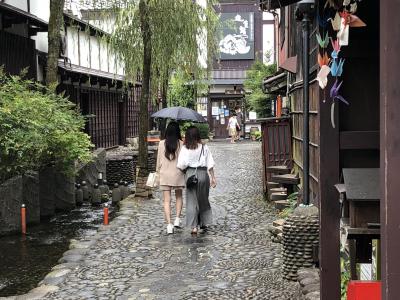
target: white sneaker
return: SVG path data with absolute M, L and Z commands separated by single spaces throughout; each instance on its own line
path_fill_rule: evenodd
M 168 224 L 167 227 L 167 234 L 173 234 L 174 232 L 174 226 L 172 224 Z
M 180 228 L 181 227 L 181 223 L 180 218 L 176 217 L 175 221 L 174 222 L 174 227 L 176 227 Z

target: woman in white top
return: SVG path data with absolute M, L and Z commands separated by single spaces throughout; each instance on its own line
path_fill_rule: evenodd
M 229 134 L 231 137 L 231 143 L 235 143 L 235 142 L 237 135 L 238 130 L 236 129 L 239 127 L 239 123 L 238 122 L 236 113 L 232 113 L 234 114 L 229 118 L 227 129 L 229 130 Z
M 187 186 L 186 193 L 186 225 L 192 227 L 192 234 L 197 234 L 198 228 L 205 229 L 212 221 L 212 216 L 211 207 L 209 201 L 209 187 L 216 187 L 216 180 L 214 172 L 214 167 L 215 163 L 212 155 L 207 145 L 203 145 L 201 142 L 199 130 L 197 127 L 192 126 L 187 129 L 185 137 L 185 142 L 179 155 L 178 160 L 177 167 L 183 171 L 186 171 L 186 180 L 193 175 L 197 175 L 197 184 L 191 186 Z

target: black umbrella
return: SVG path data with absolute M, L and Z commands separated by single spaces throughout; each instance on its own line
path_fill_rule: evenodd
M 155 118 L 168 119 L 178 120 L 191 121 L 201 123 L 207 122 L 206 121 L 202 115 L 191 109 L 183 107 L 168 107 L 170 108 L 165 108 L 160 110 L 157 112 L 152 114 L 151 117 Z

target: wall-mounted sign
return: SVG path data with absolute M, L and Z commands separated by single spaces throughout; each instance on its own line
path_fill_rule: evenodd
M 252 120 L 256 120 L 257 118 L 257 113 L 255 112 L 249 112 L 249 119 Z
M 250 12 L 241 12 L 239 13 L 222 13 L 220 17 L 221 27 L 221 31 L 219 43 L 220 56 L 220 60 L 254 59 L 254 13 Z
M 226 109 L 224 113 L 225 116 L 228 117 L 229 117 L 230 114 L 228 109 Z
M 213 105 L 212 110 L 212 115 L 215 116 L 219 114 L 219 107 L 214 107 Z

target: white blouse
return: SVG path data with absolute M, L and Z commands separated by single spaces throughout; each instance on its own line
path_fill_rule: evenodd
M 182 170 L 184 170 L 189 167 L 195 168 L 198 167 L 205 167 L 209 170 L 213 168 L 215 164 L 213 157 L 207 145 L 204 145 L 203 153 L 199 156 L 202 150 L 202 144 L 198 144 L 198 148 L 193 150 L 191 149 L 187 149 L 186 146 L 183 146 L 180 152 L 178 159 L 177 167 Z M 200 157 L 200 161 L 199 158 Z

